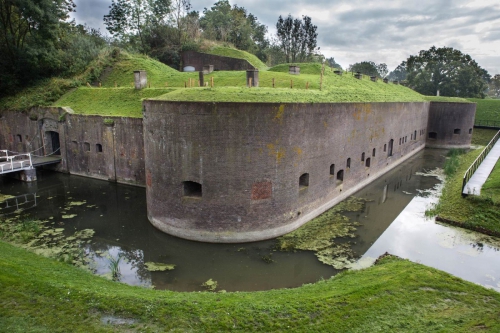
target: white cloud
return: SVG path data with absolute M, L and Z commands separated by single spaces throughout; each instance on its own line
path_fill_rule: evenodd
M 245 8 L 254 15 L 273 32 L 279 15 L 286 16 L 290 14 L 295 17 L 306 15 L 310 16 L 314 24 L 318 26 L 318 43 L 323 54 L 328 57 L 332 56 L 344 67 L 356 62 L 368 60 L 378 63 L 385 62 L 391 70 L 409 56 L 432 46 L 450 46 L 469 54 L 492 75 L 500 72 L 500 27 L 500 2 L 496 0 L 433 0 L 405 1 L 383 0 L 374 1 L 358 0 L 344 0 L 336 1 L 318 0 L 313 2 L 306 0 L 230 0 L 231 4 L 236 4 Z M 76 0 L 77 12 L 74 16 L 79 24 L 84 22 L 105 32 L 102 18 L 108 11 L 110 0 Z M 204 7 L 210 8 L 216 1 L 192 0 L 193 9 L 202 12 Z

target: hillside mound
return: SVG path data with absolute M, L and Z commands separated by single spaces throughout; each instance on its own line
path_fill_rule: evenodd
M 323 66 L 319 63 L 295 63 L 291 64 L 283 64 L 277 65 L 269 69 L 269 71 L 275 72 L 279 72 L 288 73 L 289 71 L 289 66 L 293 65 L 296 66 L 300 67 L 300 74 L 311 74 L 320 75 L 322 67 Z
M 234 58 L 247 60 L 252 66 L 261 70 L 267 70 L 268 68 L 263 62 L 254 55 L 244 51 L 228 47 L 220 46 L 214 46 L 206 49 L 200 52 L 216 55 Z

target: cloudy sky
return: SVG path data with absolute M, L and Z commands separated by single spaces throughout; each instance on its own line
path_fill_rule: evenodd
M 408 57 L 432 46 L 441 47 L 452 47 L 470 55 L 492 75 L 500 73 L 500 0 L 412 0 L 408 1 L 396 0 L 339 0 L 335 1 L 321 0 L 230 0 L 231 4 L 241 6 L 258 17 L 259 21 L 268 26 L 270 34 L 275 32 L 275 25 L 279 15 L 286 16 L 290 14 L 295 17 L 310 16 L 314 25 L 318 25 L 318 45 L 322 54 L 328 57 L 333 56 L 344 68 L 353 63 L 363 61 L 373 61 L 377 63 L 386 63 L 391 70 Z M 107 32 L 103 24 L 103 16 L 108 13 L 111 0 L 75 0 L 77 11 L 73 16 L 78 23 L 84 23 Z M 216 1 L 191 0 L 193 9 L 202 12 L 205 7 L 211 7 Z

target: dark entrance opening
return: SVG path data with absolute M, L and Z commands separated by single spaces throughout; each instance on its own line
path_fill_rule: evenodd
M 184 181 L 183 184 L 183 195 L 186 197 L 190 197 L 201 198 L 202 196 L 202 186 L 200 183 L 189 181 Z
M 46 145 L 48 149 L 46 154 L 57 155 L 61 155 L 60 148 L 60 142 L 59 133 L 54 131 L 48 131 L 47 133 L 46 131 L 46 136 L 47 140 Z

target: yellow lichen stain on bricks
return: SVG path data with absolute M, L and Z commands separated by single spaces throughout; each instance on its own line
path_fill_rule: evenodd
M 284 103 L 283 105 L 282 103 L 279 107 L 277 112 L 273 120 L 277 121 L 281 124 L 282 124 L 283 118 L 285 107 Z
M 274 144 L 270 143 L 271 144 L 267 144 L 268 152 L 269 156 L 274 156 L 276 160 L 277 164 L 278 162 L 278 165 L 285 156 L 285 152 L 286 152 L 284 148 Z

